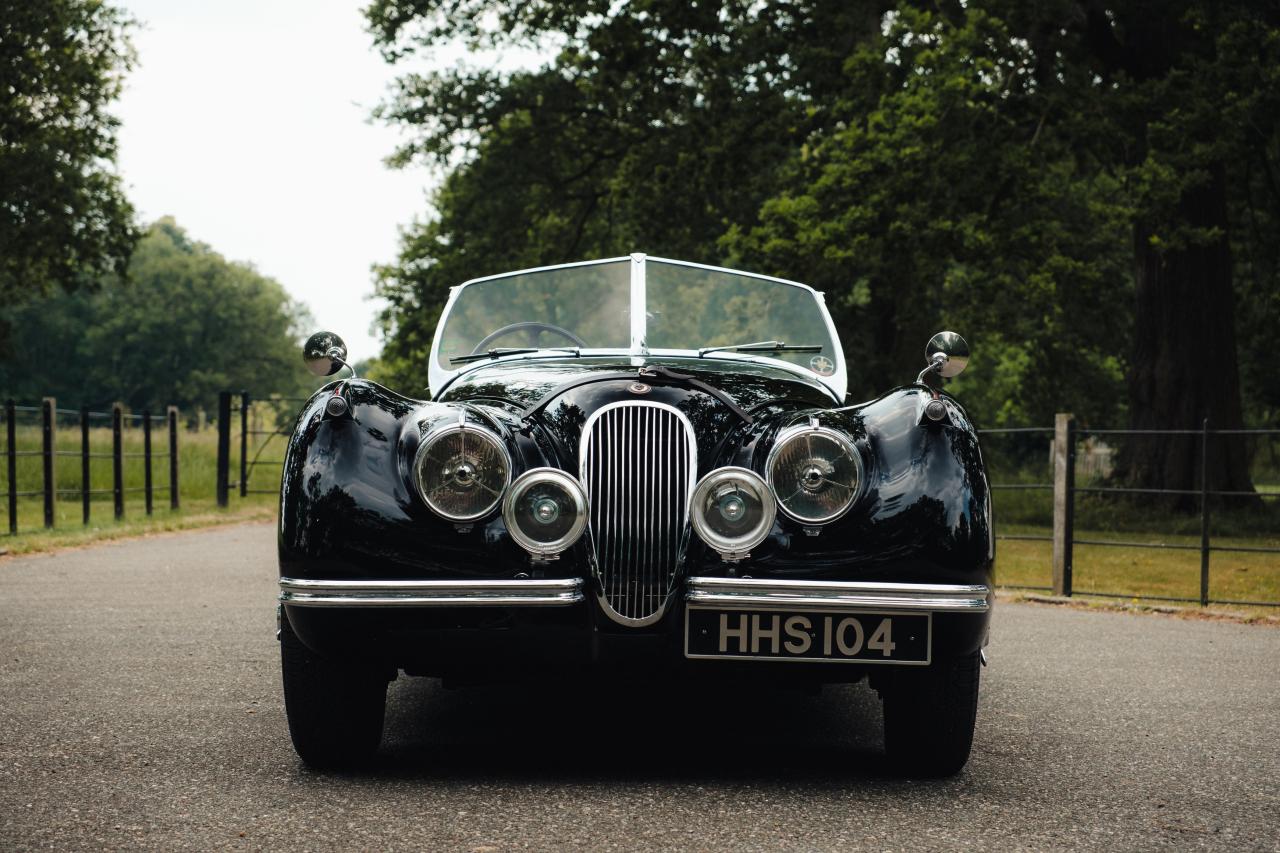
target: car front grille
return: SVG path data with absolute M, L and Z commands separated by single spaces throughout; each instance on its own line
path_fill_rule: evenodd
M 696 471 L 696 451 L 691 424 L 678 410 L 660 403 L 625 402 L 607 405 L 592 415 L 585 425 L 580 449 L 581 479 L 589 495 L 591 531 L 605 602 L 612 618 L 625 624 L 649 624 L 662 614 L 687 534 L 688 504 Z

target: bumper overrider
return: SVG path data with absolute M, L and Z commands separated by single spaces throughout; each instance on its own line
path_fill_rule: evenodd
M 907 612 L 986 613 L 990 607 L 990 589 L 987 585 L 931 584 L 852 581 L 817 581 L 745 578 L 691 577 L 685 583 L 687 604 L 692 607 L 837 611 L 864 608 Z M 286 605 L 310 607 L 547 607 L 575 605 L 585 600 L 583 579 L 439 580 L 317 580 L 282 577 L 279 598 Z

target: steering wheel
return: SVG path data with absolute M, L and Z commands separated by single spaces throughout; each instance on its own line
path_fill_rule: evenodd
M 471 354 L 478 354 L 485 351 L 492 342 L 502 337 L 522 331 L 529 332 L 531 345 L 536 345 L 537 335 L 543 332 L 549 332 L 560 336 L 570 341 L 578 347 L 587 347 L 586 342 L 570 331 L 552 324 L 536 321 L 523 321 L 504 326 L 489 334 L 478 343 L 473 350 Z

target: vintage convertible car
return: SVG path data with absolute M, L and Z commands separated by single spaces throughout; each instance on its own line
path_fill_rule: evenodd
M 909 774 L 940 775 L 959 771 L 970 751 L 991 603 L 993 547 L 989 490 L 977 439 L 963 409 L 940 388 L 967 363 L 968 346 L 953 332 L 934 336 L 917 380 L 866 403 L 847 403 L 845 358 L 821 294 L 795 281 L 639 255 L 483 277 L 454 288 L 439 321 L 427 370 L 431 399 L 412 399 L 352 375 L 322 387 L 303 408 L 290 441 L 283 473 L 279 535 L 279 626 L 286 707 L 293 744 L 312 766 L 347 766 L 373 754 L 380 742 L 388 682 L 401 673 L 467 681 L 569 674 L 634 678 L 720 677 L 805 685 L 867 679 L 883 698 L 886 753 Z M 340 338 L 322 331 L 307 341 L 304 356 L 314 373 L 334 376 L 347 362 Z

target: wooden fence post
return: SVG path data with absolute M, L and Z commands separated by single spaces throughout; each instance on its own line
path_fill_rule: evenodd
M 1074 499 L 1075 427 L 1074 416 L 1068 413 L 1059 413 L 1055 415 L 1053 514 L 1053 594 L 1061 596 L 1072 596 Z
M 16 437 L 15 418 L 16 410 L 15 403 L 12 399 L 8 399 L 5 404 L 6 432 L 7 441 L 6 450 L 6 458 L 8 485 L 8 513 L 9 531 L 12 535 L 17 533 L 17 490 L 16 467 Z
M 179 490 L 178 424 L 178 410 L 176 406 L 169 405 L 167 409 L 167 421 L 169 437 L 169 479 L 170 507 L 172 511 L 180 507 Z
M 1201 439 L 1201 531 L 1200 602 L 1201 606 L 1207 606 L 1209 602 L 1210 527 L 1209 482 L 1209 418 L 1203 419 Z
M 143 425 L 144 447 L 143 459 L 144 463 L 144 482 L 145 512 L 149 517 L 153 512 L 153 485 L 151 456 L 152 452 L 152 430 L 151 415 L 149 410 L 143 410 Z
M 231 404 L 231 392 L 224 391 L 219 393 L 217 425 L 218 432 L 217 445 L 216 499 L 218 507 L 227 507 L 228 500 Z
M 118 520 L 124 517 L 123 452 L 123 438 L 122 434 L 123 424 L 123 403 L 117 402 L 112 405 L 112 445 L 114 517 Z
M 91 502 L 90 445 L 90 418 L 88 406 L 82 406 L 80 413 L 81 444 L 82 510 L 83 524 L 88 525 L 90 521 Z
M 56 480 L 56 400 L 52 397 L 45 397 L 42 401 L 42 442 L 44 526 L 49 529 L 55 526 Z
M 247 455 L 248 449 L 248 415 L 250 403 L 250 397 L 248 391 L 242 391 L 240 402 L 240 457 L 239 466 L 240 470 L 239 483 L 239 492 L 241 497 L 247 496 L 248 467 Z

